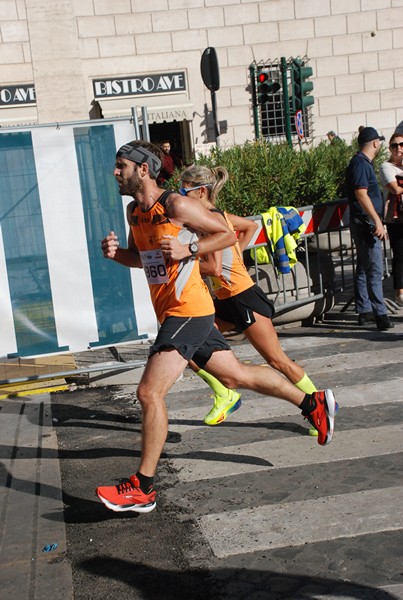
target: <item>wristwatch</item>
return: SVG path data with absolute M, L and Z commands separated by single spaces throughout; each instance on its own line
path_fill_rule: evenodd
M 190 252 L 192 256 L 196 256 L 198 252 L 199 248 L 199 247 L 197 242 L 191 242 L 188 247 Z

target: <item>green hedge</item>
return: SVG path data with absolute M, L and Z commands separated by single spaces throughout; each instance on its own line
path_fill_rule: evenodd
M 262 213 L 272 206 L 293 206 L 298 207 L 323 203 L 345 197 L 344 185 L 346 165 L 357 150 L 356 139 L 350 146 L 341 140 L 334 143 L 322 142 L 317 146 L 302 150 L 291 148 L 286 143 L 273 145 L 265 141 L 250 142 L 225 149 L 214 147 L 208 156 L 203 156 L 196 160 L 195 164 L 204 164 L 212 168 L 219 165 L 226 167 L 229 173 L 229 180 L 220 193 L 219 204 L 220 208 L 232 213 L 244 216 Z M 387 151 L 384 147 L 375 159 L 375 168 L 378 173 L 380 163 L 386 159 Z M 176 173 L 171 183 L 178 185 L 179 173 Z

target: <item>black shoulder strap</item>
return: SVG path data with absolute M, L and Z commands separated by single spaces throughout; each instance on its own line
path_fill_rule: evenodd
M 126 217 L 129 224 L 130 224 L 130 219 L 135 207 L 137 204 L 136 200 L 131 200 L 133 201 L 130 201 L 126 208 Z
M 171 194 L 176 193 L 174 190 L 168 190 L 164 192 L 163 192 L 158 199 L 158 201 L 165 209 L 166 205 L 166 202 L 168 198 Z
M 222 211 L 222 210 L 215 207 L 215 208 L 208 209 L 211 211 L 209 212 L 216 212 L 220 214 L 225 218 L 224 211 Z

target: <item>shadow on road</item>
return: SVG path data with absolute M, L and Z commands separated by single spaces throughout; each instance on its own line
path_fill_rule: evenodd
M 312 577 L 277 573 L 269 570 L 233 569 L 218 569 L 214 570 L 198 569 L 186 569 L 175 571 L 155 568 L 126 560 L 112 559 L 107 555 L 79 562 L 78 567 L 99 578 L 108 578 L 124 583 L 130 593 L 126 598 L 148 600 L 177 600 L 181 598 L 192 600 L 243 600 L 250 598 L 257 600 L 293 600 L 316 599 L 328 596 L 344 598 L 343 600 L 392 600 L 396 598 L 388 592 L 364 585 L 317 577 Z

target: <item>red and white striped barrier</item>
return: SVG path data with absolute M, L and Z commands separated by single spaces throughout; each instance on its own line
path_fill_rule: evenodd
M 317 233 L 322 233 L 336 231 L 349 226 L 349 205 L 347 201 L 335 203 L 320 205 L 313 209 L 312 218 L 312 232 Z
M 252 219 L 258 224 L 258 228 L 255 233 L 248 246 L 248 248 L 252 248 L 256 246 L 259 246 L 263 244 L 267 244 L 267 242 L 265 230 L 263 226 L 263 222 L 261 216 L 257 216 Z
M 313 211 L 311 206 L 310 208 L 303 209 L 305 208 L 299 209 L 298 210 L 299 214 L 301 217 L 306 227 L 306 229 L 304 233 L 308 234 L 313 232 L 313 216 L 312 218 Z

